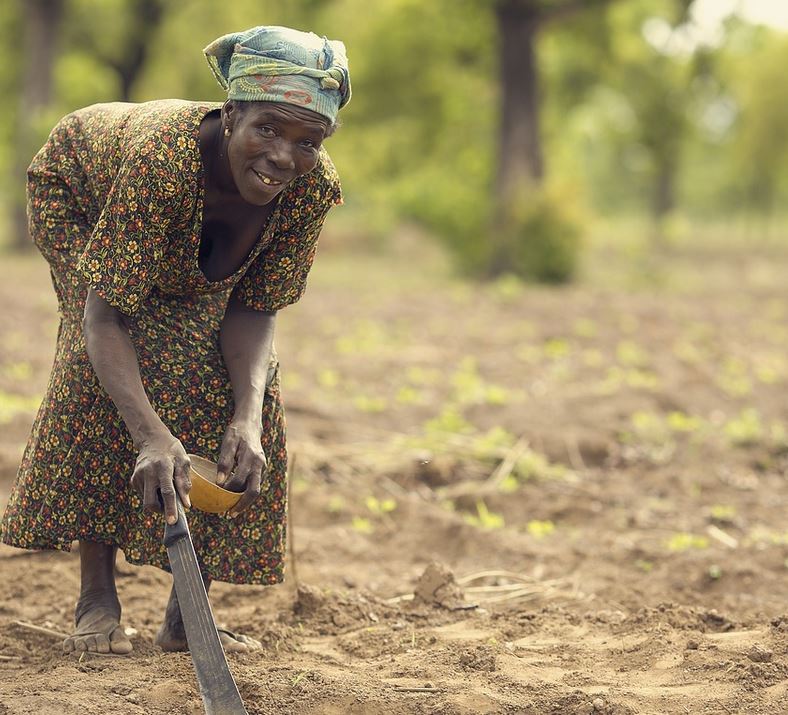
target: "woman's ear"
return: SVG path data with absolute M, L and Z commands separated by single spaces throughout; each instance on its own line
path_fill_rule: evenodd
M 237 117 L 238 111 L 235 103 L 231 100 L 227 100 L 223 105 L 221 109 L 221 118 L 222 124 L 225 130 L 232 131 Z

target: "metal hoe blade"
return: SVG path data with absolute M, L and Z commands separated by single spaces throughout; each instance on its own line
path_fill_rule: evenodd
M 248 715 L 228 665 L 219 637 L 191 539 L 185 514 L 178 497 L 178 521 L 173 525 L 166 525 L 164 539 L 173 576 L 177 596 L 186 632 L 186 636 L 206 715 Z

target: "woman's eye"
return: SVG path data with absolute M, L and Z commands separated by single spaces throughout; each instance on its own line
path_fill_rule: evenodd
M 259 128 L 262 135 L 267 137 L 271 137 L 275 136 L 275 131 L 272 127 L 268 126 L 264 126 Z
M 302 147 L 307 148 L 313 149 L 316 148 L 317 144 L 315 141 L 311 140 L 304 140 L 300 142 L 300 143 Z

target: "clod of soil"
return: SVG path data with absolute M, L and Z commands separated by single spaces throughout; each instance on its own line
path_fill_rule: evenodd
M 461 609 L 467 607 L 463 592 L 456 582 L 454 575 L 450 569 L 444 565 L 437 562 L 431 562 L 418 580 L 414 593 L 414 605 L 425 605 L 452 610 Z
M 763 647 L 758 644 L 754 644 L 747 653 L 747 657 L 754 662 L 771 662 L 773 655 L 772 651 Z

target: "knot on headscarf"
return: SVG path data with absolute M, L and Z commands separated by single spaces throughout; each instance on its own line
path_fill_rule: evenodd
M 350 100 L 351 90 L 345 46 L 341 41 L 329 41 L 314 34 L 277 26 L 251 28 L 245 32 L 229 34 L 219 38 L 205 48 L 204 53 L 217 81 L 228 93 L 228 98 L 243 101 L 262 101 L 283 102 L 302 106 L 325 116 L 334 124 L 339 109 Z

